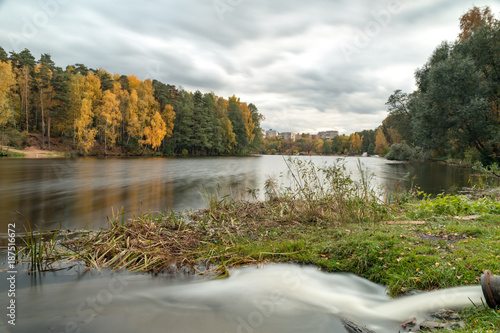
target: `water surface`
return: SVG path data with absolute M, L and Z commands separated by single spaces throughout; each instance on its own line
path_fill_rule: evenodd
M 24 277 L 19 286 L 16 297 L 18 315 L 15 329 L 4 324 L 6 332 L 26 333 L 37 332 L 108 332 L 112 333 L 159 332 L 196 332 L 217 333 L 221 332 L 270 333 L 288 332 L 345 333 L 344 324 L 346 320 L 365 326 L 379 333 L 399 332 L 400 326 L 404 321 L 415 317 L 423 321 L 427 313 L 443 308 L 457 308 L 469 305 L 471 300 L 480 305 L 481 286 L 455 288 L 392 300 L 386 293 L 385 287 L 351 274 L 324 273 L 313 267 L 301 267 L 294 265 L 278 264 L 232 270 L 229 278 L 209 281 L 195 280 L 119 272 L 95 274 L 70 271 L 60 277 L 67 281 L 56 284 L 45 283 L 42 278 L 31 282 Z
M 0 232 L 5 232 L 7 223 L 15 223 L 19 232 L 26 223 L 18 212 L 24 215 L 32 225 L 47 229 L 56 228 L 60 222 L 63 228 L 98 228 L 107 224 L 107 219 L 124 207 L 128 218 L 143 212 L 172 210 L 179 212 L 206 207 L 206 201 L 203 196 L 205 190 L 211 191 L 219 186 L 222 194 L 239 195 L 252 188 L 261 200 L 264 196 L 264 183 L 270 176 L 285 184 L 289 181 L 285 162 L 282 156 L 258 156 L 253 157 L 185 158 L 109 158 L 103 159 L 91 158 L 69 159 L 0 159 Z M 375 184 L 394 190 L 408 188 L 412 179 L 414 184 L 429 193 L 437 193 L 468 186 L 470 170 L 448 167 L 433 163 L 413 165 L 389 162 L 381 158 L 346 158 L 346 165 L 353 174 L 358 174 L 358 161 L 374 176 Z M 329 165 L 338 161 L 338 157 L 298 157 L 312 161 L 319 166 Z

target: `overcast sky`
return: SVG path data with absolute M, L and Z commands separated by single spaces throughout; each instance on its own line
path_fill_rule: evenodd
M 142 79 L 150 78 L 185 88 L 190 91 L 213 92 L 226 98 L 234 94 L 249 103 L 254 103 L 265 117 L 261 127 L 280 131 L 311 132 L 334 129 L 346 134 L 379 126 L 387 114 L 385 103 L 389 95 L 398 88 L 410 93 L 414 88 L 413 71 L 425 63 L 435 47 L 445 40 L 454 41 L 459 32 L 459 17 L 473 6 L 489 5 L 498 19 L 500 8 L 497 0 L 390 0 L 134 0 L 89 0 L 81 1 L 59 0 L 0 0 L 0 45 L 7 51 L 19 52 L 27 47 L 38 60 L 42 53 L 49 53 L 58 66 L 80 63 L 92 68 L 102 67 L 112 73 L 135 74 Z

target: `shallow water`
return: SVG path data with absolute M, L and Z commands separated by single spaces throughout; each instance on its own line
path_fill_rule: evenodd
M 153 277 L 149 275 L 114 272 L 105 274 L 57 273 L 65 282 L 47 284 L 40 280 L 31 283 L 25 276 L 17 292 L 18 315 L 16 327 L 2 326 L 8 332 L 215 332 L 333 332 L 346 333 L 341 320 L 346 318 L 356 323 L 365 325 L 376 332 L 396 332 L 403 321 L 414 317 L 423 318 L 426 313 L 434 310 L 471 304 L 469 299 L 480 304 L 481 286 L 450 289 L 394 300 L 387 296 L 385 287 L 350 274 L 339 274 L 323 273 L 312 267 L 301 267 L 294 265 L 277 264 L 264 266 L 260 268 L 251 267 L 233 270 L 229 278 L 205 281 L 182 278 L 175 279 L 164 276 Z

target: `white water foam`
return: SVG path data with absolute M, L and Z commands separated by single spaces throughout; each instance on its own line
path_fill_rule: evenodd
M 481 305 L 481 286 L 453 288 L 396 299 L 391 299 L 386 293 L 386 288 L 351 274 L 324 273 L 313 267 L 301 267 L 296 265 L 276 264 L 258 268 L 250 267 L 232 270 L 229 278 L 185 283 L 173 282 L 167 279 L 145 275 L 125 275 L 126 284 L 108 277 L 84 281 L 44 285 L 34 290 L 19 290 L 17 300 L 20 305 L 18 310 L 19 318 L 15 332 L 32 332 L 42 327 L 50 327 L 56 332 L 231 332 L 239 333 L 278 332 L 331 332 L 346 333 L 341 320 L 346 319 L 367 327 L 376 332 L 398 332 L 402 321 L 415 317 L 422 318 L 427 313 L 444 308 L 453 308 L 471 305 L 470 300 Z

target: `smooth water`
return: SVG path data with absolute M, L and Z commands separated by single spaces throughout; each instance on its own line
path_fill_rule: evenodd
M 47 229 L 56 228 L 60 222 L 62 228 L 98 228 L 107 224 L 107 217 L 125 208 L 128 218 L 143 212 L 172 210 L 179 212 L 206 207 L 206 202 L 202 195 L 205 189 L 211 191 L 219 186 L 222 194 L 238 195 L 252 188 L 261 200 L 264 196 L 264 183 L 270 176 L 286 185 L 289 181 L 284 156 L 258 156 L 253 157 L 187 158 L 168 159 L 164 158 L 111 158 L 103 159 L 91 158 L 69 159 L 0 159 L 0 242 L 8 223 L 15 223 L 19 233 L 27 222 L 18 212 L 24 215 L 32 225 Z M 412 165 L 390 162 L 381 158 L 346 158 L 346 166 L 356 177 L 358 173 L 358 160 L 366 170 L 374 174 L 374 184 L 393 190 L 407 188 L 410 184 L 410 179 L 414 179 L 414 185 L 429 193 L 437 193 L 467 186 L 470 170 L 448 167 L 434 163 Z M 338 157 L 293 157 L 312 161 L 319 166 L 330 165 L 337 161 Z
M 346 319 L 379 332 L 398 332 L 403 321 L 415 317 L 422 319 L 431 311 L 468 305 L 472 301 L 480 305 L 481 286 L 448 289 L 394 300 L 387 296 L 385 287 L 350 274 L 339 274 L 323 273 L 312 267 L 301 267 L 294 265 L 277 264 L 264 266 L 260 268 L 250 267 L 231 271 L 230 278 L 207 281 L 193 281 L 117 272 L 88 277 L 89 272 L 83 274 L 74 272 L 59 277 L 68 281 L 55 284 L 24 280 L 24 288 L 19 287 L 16 298 L 18 315 L 15 329 L 4 323 L 5 332 L 170 332 L 215 332 L 273 332 L 331 332 L 346 333 L 342 320 Z

